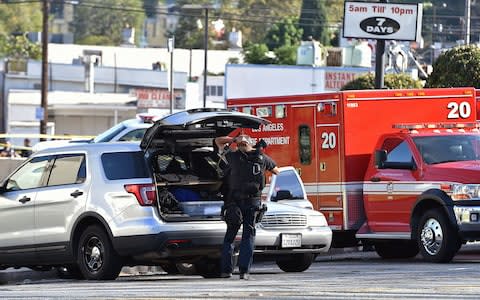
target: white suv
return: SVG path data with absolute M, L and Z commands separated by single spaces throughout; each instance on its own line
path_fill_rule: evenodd
M 239 113 L 216 111 L 212 112 L 201 110 L 165 118 L 158 122 L 142 142 L 147 148 L 140 149 L 138 143 L 124 142 L 81 144 L 48 149 L 35 153 L 0 185 L 0 268 L 25 266 L 38 269 L 54 266 L 70 272 L 72 276 L 90 279 L 115 279 L 124 265 L 159 265 L 166 270 L 173 269 L 177 264 L 189 263 L 194 265 L 199 274 L 206 277 L 218 276 L 220 251 L 226 227 L 221 218 L 222 197 L 220 190 L 221 183 L 215 172 L 215 162 L 211 158 L 211 137 L 242 125 L 255 127 L 261 119 Z M 321 212 L 270 202 L 265 219 L 259 226 L 258 236 L 259 246 L 255 253 L 276 255 L 277 263 L 284 271 L 302 271 L 309 267 L 317 253 L 328 251 L 332 233 Z M 175 159 L 180 169 L 170 170 L 169 165 Z M 164 141 L 159 140 L 163 133 Z

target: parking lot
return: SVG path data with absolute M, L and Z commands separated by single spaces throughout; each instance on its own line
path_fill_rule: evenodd
M 478 281 L 478 268 L 480 261 L 480 245 L 469 245 L 464 247 L 450 264 L 435 264 L 422 262 L 418 257 L 412 260 L 396 260 L 386 261 L 381 259 L 373 252 L 341 252 L 319 256 L 310 269 L 301 273 L 284 273 L 273 262 L 256 261 L 253 267 L 251 281 L 239 281 L 237 275 L 229 279 L 205 279 L 199 276 L 168 275 L 160 271 L 138 274 L 139 269 L 131 270 L 125 269 L 116 281 L 92 281 L 62 280 L 54 277 L 53 272 L 41 273 L 17 272 L 17 277 L 6 282 L 5 270 L 0 273 L 0 297 L 7 299 L 18 298 L 41 299 L 125 298 L 134 299 L 150 299 L 154 298 L 169 299 L 187 298 L 240 299 L 252 298 L 271 299 L 381 299 L 432 299 L 478 299 L 480 288 Z

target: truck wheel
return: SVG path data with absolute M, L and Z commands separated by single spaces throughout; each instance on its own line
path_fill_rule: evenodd
M 315 255 L 310 253 L 303 254 L 295 254 L 283 257 L 276 260 L 277 265 L 282 271 L 287 272 L 302 272 L 308 269 L 314 261 Z
M 426 261 L 442 263 L 450 262 L 458 250 L 461 243 L 455 230 L 449 223 L 447 218 L 440 208 L 438 208 L 429 210 L 421 217 L 417 234 L 418 244 L 421 254 Z
M 104 230 L 97 225 L 91 225 L 84 230 L 79 239 L 76 252 L 77 258 L 77 263 L 80 270 L 85 279 L 90 280 L 112 280 L 118 277 L 122 267 L 122 263 L 121 258 L 114 250 L 108 236 Z
M 406 242 L 402 241 L 390 241 L 388 242 L 381 242 L 375 243 L 375 250 L 380 257 L 384 259 L 398 259 L 411 258 L 416 256 L 419 251 L 418 246 L 415 241 L 410 241 Z

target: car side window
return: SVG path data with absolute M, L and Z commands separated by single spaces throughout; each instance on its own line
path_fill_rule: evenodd
M 288 171 L 283 171 L 278 174 L 275 181 L 273 190 L 272 199 L 273 201 L 279 200 L 277 195 L 279 191 L 290 191 L 291 195 L 290 199 L 305 199 L 303 192 L 302 186 L 294 170 L 286 170 Z
M 140 129 L 136 129 L 129 132 L 124 135 L 120 138 L 119 137 L 119 141 L 141 141 L 145 133 L 146 129 L 147 128 L 142 128 Z
M 105 172 L 106 177 L 110 180 L 117 180 L 135 178 L 149 178 L 150 176 L 148 169 L 146 165 L 143 152 L 139 151 L 135 152 L 126 152 L 106 153 L 102 154 L 101 159 L 103 168 Z
M 86 170 L 85 159 L 85 155 L 81 154 L 73 154 L 69 155 L 60 155 L 55 158 L 47 185 L 51 186 L 69 184 L 81 183 L 85 181 Z
M 41 157 L 36 157 L 32 159 L 26 163 L 11 176 L 7 181 L 6 186 L 6 190 L 9 191 L 29 189 L 41 187 L 43 183 L 44 174 L 46 173 L 48 164 L 52 156 L 45 156 Z

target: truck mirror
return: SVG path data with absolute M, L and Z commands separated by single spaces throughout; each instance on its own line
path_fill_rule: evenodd
M 384 167 L 384 164 L 387 159 L 387 151 L 382 149 L 375 151 L 375 164 L 376 168 L 381 169 L 385 168 Z
M 279 190 L 278 192 L 277 190 L 276 196 L 271 200 L 276 201 L 290 199 L 294 198 L 293 197 L 292 193 L 288 190 Z

